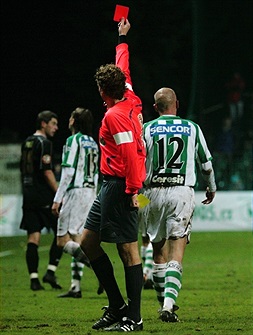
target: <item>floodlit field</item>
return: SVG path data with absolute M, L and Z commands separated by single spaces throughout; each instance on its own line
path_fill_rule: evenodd
M 253 334 L 252 319 L 252 232 L 246 232 L 198 233 L 194 232 L 191 237 L 191 243 L 187 247 L 184 262 L 183 285 L 177 303 L 180 307 L 177 314 L 182 322 L 170 324 L 161 322 L 158 318 L 158 304 L 153 290 L 144 290 L 142 296 L 142 315 L 144 323 L 144 330 L 139 334 L 147 334 L 190 335 L 196 334 L 205 335 L 228 335 Z M 96 295 L 97 281 L 91 269 L 85 268 L 82 283 L 83 299 L 63 299 L 57 298 L 57 294 L 68 290 L 70 283 L 70 266 L 71 256 L 64 254 L 57 271 L 59 282 L 64 288 L 60 291 L 54 291 L 49 285 L 45 284 L 45 291 L 34 292 L 29 289 L 29 280 L 25 260 L 25 237 L 0 237 L 1 249 L 1 268 L 0 272 L 1 304 L 1 319 L 0 332 L 5 334 L 58 335 L 62 334 L 83 335 L 101 333 L 92 329 L 91 326 L 102 314 L 101 308 L 108 303 L 104 293 L 100 296 Z M 116 276 L 125 296 L 123 270 L 114 245 L 104 244 L 105 248 L 113 261 Z M 45 272 L 48 260 L 48 252 L 52 235 L 43 235 L 41 240 L 39 274 L 41 279 Z

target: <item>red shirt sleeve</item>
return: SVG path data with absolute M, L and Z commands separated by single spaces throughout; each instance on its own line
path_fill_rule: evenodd
M 129 64 L 129 57 L 128 44 L 126 43 L 120 43 L 116 48 L 116 64 L 124 73 L 126 77 L 126 83 L 132 86 L 132 83 L 130 75 Z

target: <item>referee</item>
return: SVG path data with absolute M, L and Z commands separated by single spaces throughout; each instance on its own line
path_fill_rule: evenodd
M 143 329 L 140 309 L 141 293 L 143 282 L 143 274 L 141 261 L 138 248 L 138 205 L 137 194 L 145 178 L 145 154 L 142 136 L 142 107 L 141 100 L 133 92 L 129 69 L 129 57 L 128 46 L 126 42 L 126 35 L 130 27 L 128 20 L 122 19 L 119 25 L 119 43 L 116 49 L 116 65 L 108 64 L 99 68 L 95 76 L 99 92 L 107 107 L 99 133 L 99 138 L 101 153 L 101 162 L 100 169 L 103 176 L 103 183 L 99 194 L 92 206 L 84 227 L 82 239 L 82 248 L 90 260 L 91 265 L 99 281 L 105 289 L 109 302 L 109 306 L 104 307 L 105 311 L 102 317 L 93 325 L 92 329 L 103 329 L 107 331 L 135 331 Z M 100 245 L 101 241 L 116 244 L 119 255 L 124 267 L 128 306 L 124 301 L 115 279 L 112 265 L 107 255 Z

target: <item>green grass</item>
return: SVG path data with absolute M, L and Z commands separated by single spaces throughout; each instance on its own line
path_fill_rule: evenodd
M 187 247 L 184 262 L 183 284 L 177 303 L 180 307 L 178 314 L 181 322 L 174 324 L 163 323 L 158 318 L 158 305 L 154 290 L 144 290 L 142 294 L 142 315 L 144 323 L 144 330 L 139 334 L 204 335 L 216 335 L 253 334 L 252 317 L 252 232 L 244 232 L 198 233 L 194 232 L 191 238 L 191 243 Z M 0 282 L 1 294 L 1 319 L 0 332 L 7 334 L 26 334 L 61 335 L 65 334 L 84 335 L 102 333 L 91 329 L 92 324 L 102 315 L 101 307 L 108 303 L 105 294 L 98 296 L 96 292 L 98 284 L 92 270 L 85 268 L 82 284 L 83 299 L 57 299 L 58 292 L 47 285 L 45 291 L 34 292 L 29 289 L 29 280 L 25 260 L 26 237 L 0 237 L 1 252 L 11 250 L 12 254 L 1 258 Z M 64 292 L 70 287 L 70 256 L 64 254 L 57 271 L 57 276 Z M 104 244 L 105 248 L 113 262 L 117 279 L 125 297 L 123 269 L 114 245 Z M 47 265 L 49 245 L 53 235 L 42 235 L 40 254 L 40 278 L 44 275 Z

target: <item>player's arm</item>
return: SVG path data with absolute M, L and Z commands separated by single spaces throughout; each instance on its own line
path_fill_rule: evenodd
M 53 214 L 57 216 L 59 215 L 59 212 L 64 194 L 66 193 L 68 186 L 70 183 L 74 175 L 75 171 L 75 169 L 71 167 L 63 167 L 62 169 L 60 182 L 59 185 L 58 189 L 54 198 L 53 204 L 51 209 Z
M 51 209 L 53 214 L 57 216 L 59 215 L 59 213 L 63 198 L 73 178 L 75 172 L 75 168 L 72 167 L 73 161 L 68 157 L 75 157 L 75 153 L 77 152 L 78 148 L 77 142 L 75 141 L 73 136 L 72 136 L 68 138 L 67 137 L 66 143 L 63 148 L 62 159 L 61 168 L 62 166 L 61 172 L 61 176 L 58 188 L 54 198 L 52 207 Z
M 208 162 L 202 165 L 202 169 L 201 172 L 203 179 L 205 182 L 207 186 L 206 189 L 206 199 L 201 202 L 204 204 L 210 204 L 213 200 L 215 196 L 216 190 L 217 189 L 216 186 L 214 173 L 211 161 Z
M 116 48 L 116 64 L 124 73 L 126 77 L 126 83 L 128 87 L 128 88 L 132 90 L 132 83 L 130 75 L 129 64 L 129 55 L 128 46 L 126 38 L 126 36 L 130 28 L 130 24 L 128 20 L 126 20 L 122 19 L 119 24 L 118 27 L 119 36 L 118 39 L 118 44 Z
M 141 189 L 142 185 L 142 181 L 139 177 L 139 167 L 138 163 L 139 159 L 137 152 L 136 143 L 132 142 L 134 143 L 129 143 L 121 144 L 119 147 L 119 151 L 121 152 L 121 156 L 122 156 L 125 163 L 126 181 L 126 187 L 125 192 L 129 197 L 130 206 L 139 208 L 138 193 L 138 191 Z
M 44 177 L 46 182 L 53 191 L 56 192 L 58 187 L 57 182 L 55 176 L 53 172 L 52 165 L 52 143 L 48 140 L 44 140 L 41 149 L 42 150 L 41 155 L 41 168 L 43 171 Z
M 56 179 L 54 174 L 52 170 L 44 170 L 44 177 L 47 183 L 51 189 L 55 192 L 56 192 L 58 187 Z
M 127 162 L 126 167 L 126 188 L 125 193 L 130 196 L 130 206 L 139 208 L 138 193 L 142 186 L 142 184 L 141 180 L 135 178 L 139 174 L 135 172 L 138 171 L 138 170 L 139 166 L 135 163 L 139 161 L 137 156 L 133 161 L 133 151 L 134 153 L 132 146 L 128 145 L 123 145 L 122 148 L 126 153 L 125 157 Z
M 200 169 L 203 179 L 206 184 L 206 199 L 201 202 L 204 204 L 210 204 L 213 200 L 215 196 L 216 190 L 215 176 L 211 160 L 212 160 L 212 157 L 208 149 L 207 144 L 202 131 L 200 127 L 198 125 L 197 127 L 197 131 L 198 143 L 199 143 L 198 147 L 197 156 L 196 158 L 199 165 Z

